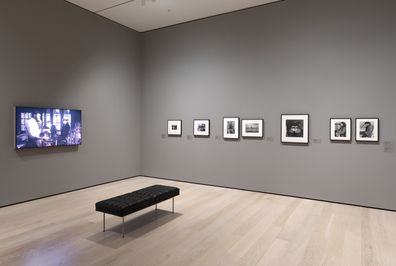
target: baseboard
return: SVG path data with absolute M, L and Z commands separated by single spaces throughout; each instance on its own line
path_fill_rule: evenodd
M 207 186 L 224 188 L 245 191 L 261 193 L 274 195 L 288 197 L 295 198 L 304 199 L 323 202 L 337 204 L 351 206 L 379 210 L 392 212 L 396 212 L 396 210 L 377 207 L 362 205 L 348 203 L 342 202 L 332 201 L 315 198 L 304 197 L 292 195 L 270 192 L 257 190 L 243 189 L 244 188 L 233 187 L 218 185 L 209 184 L 190 181 L 181 180 L 173 178 L 162 177 L 146 175 L 139 175 L 142 177 L 174 181 L 192 184 L 202 185 Z
M 342 202 L 332 201 L 315 198 L 297 196 L 293 195 L 283 194 L 265 191 L 245 189 L 242 188 L 226 186 L 210 184 L 190 181 L 182 180 L 174 178 L 163 177 L 147 175 L 136 175 L 134 176 L 128 177 L 106 182 L 93 185 L 76 189 L 54 194 L 47 195 L 42 197 L 35 198 L 23 201 L 5 205 L 0 207 L 0 209 L 3 208 L 15 205 L 33 201 L 55 196 L 69 193 L 81 190 L 103 185 L 125 180 L 130 179 L 137 177 L 145 177 L 149 178 L 166 180 L 187 183 L 213 187 L 217 187 L 237 190 L 268 194 L 287 197 L 303 199 L 311 200 L 329 203 L 358 207 L 386 211 L 392 212 L 396 212 L 396 210 L 371 206 L 354 204 Z
M 29 202 L 42 199 L 60 195 L 78 191 L 98 186 L 112 183 L 124 180 L 131 179 L 137 177 L 141 176 L 140 175 L 136 175 L 134 176 L 128 177 L 115 180 L 97 184 L 89 186 L 79 188 L 63 192 L 52 194 L 41 197 L 31 199 L 14 203 L 9 204 L 2 206 L 0 206 L 0 209 L 3 208 L 11 206 Z

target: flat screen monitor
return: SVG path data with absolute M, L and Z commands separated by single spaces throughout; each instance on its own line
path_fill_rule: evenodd
M 22 107 L 17 106 L 15 109 L 15 149 L 19 150 L 33 148 L 40 148 L 62 146 L 72 146 L 82 144 L 82 114 L 81 110 L 54 108 Z

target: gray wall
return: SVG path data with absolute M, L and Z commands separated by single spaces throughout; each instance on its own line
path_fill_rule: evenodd
M 396 136 L 395 108 L 396 60 L 395 2 L 388 0 L 373 1 L 363 0 L 334 1 L 316 0 L 285 1 L 239 12 L 140 34 L 92 14 L 61 0 L 15 0 L 0 2 L 0 110 L 3 125 L 0 131 L 0 206 L 141 174 L 195 182 L 249 189 L 392 209 L 396 210 L 395 151 L 384 152 L 384 140 L 394 144 Z M 22 151 L 13 150 L 13 109 L 14 105 L 54 106 L 83 109 L 83 145 L 78 147 Z M 377 144 L 342 144 L 329 142 L 328 123 L 330 117 L 359 117 L 378 116 L 381 120 L 381 142 Z M 280 113 L 309 113 L 311 121 L 311 143 L 307 146 L 281 145 L 279 139 Z M 222 116 L 265 119 L 265 139 L 259 140 L 222 141 Z M 193 118 L 211 118 L 211 138 L 187 139 L 192 135 Z M 162 137 L 166 132 L 166 119 L 183 118 L 183 136 L 179 138 Z
M 396 31 L 395 0 L 350 0 L 346 1 L 314 0 L 288 0 L 256 8 L 150 32 L 144 34 L 142 125 L 143 132 L 142 171 L 145 175 L 292 195 L 396 210 L 396 176 L 396 155 L 394 151 L 384 153 L 384 143 L 374 144 L 349 144 L 329 143 L 329 117 L 379 117 L 381 126 L 380 135 L 381 140 L 394 142 L 396 137 L 395 106 L 396 92 Z M 243 118 L 265 118 L 265 140 L 241 140 L 237 142 L 224 141 L 218 137 L 222 135 L 222 116 L 239 116 Z M 309 146 L 280 145 L 280 117 L 281 113 L 310 113 L 311 141 Z M 211 118 L 211 135 L 210 139 L 196 138 L 188 139 L 192 134 L 192 122 L 194 118 Z M 166 120 L 172 118 L 183 119 L 183 136 L 179 138 L 163 138 L 162 134 L 166 134 Z
M 1 93 L 0 100 L 1 127 L 0 134 L 0 206 L 136 175 L 140 174 L 140 82 L 139 75 L 140 45 L 138 33 L 99 17 L 61 0 L 10 0 L 0 2 L 0 89 Z M 83 110 L 83 145 L 76 148 L 58 148 L 42 150 L 15 151 L 13 147 L 13 109 L 14 105 L 74 108 Z

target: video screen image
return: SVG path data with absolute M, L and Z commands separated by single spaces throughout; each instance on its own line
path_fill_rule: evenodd
M 81 110 L 46 108 L 24 107 L 16 107 L 16 113 L 15 146 L 16 149 L 36 148 L 46 147 L 65 146 L 80 145 L 82 142 L 82 137 Z

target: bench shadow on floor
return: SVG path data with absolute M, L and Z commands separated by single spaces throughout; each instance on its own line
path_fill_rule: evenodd
M 166 210 L 158 209 L 156 210 L 151 210 L 144 213 L 136 213 L 125 217 L 125 238 L 122 237 L 122 218 L 110 215 L 106 215 L 106 232 L 102 232 L 102 224 L 97 226 L 98 232 L 88 237 L 87 239 L 101 245 L 116 249 L 137 239 L 172 221 L 183 215 L 177 212 L 173 213 Z M 96 223 L 94 224 L 98 225 L 100 224 Z

